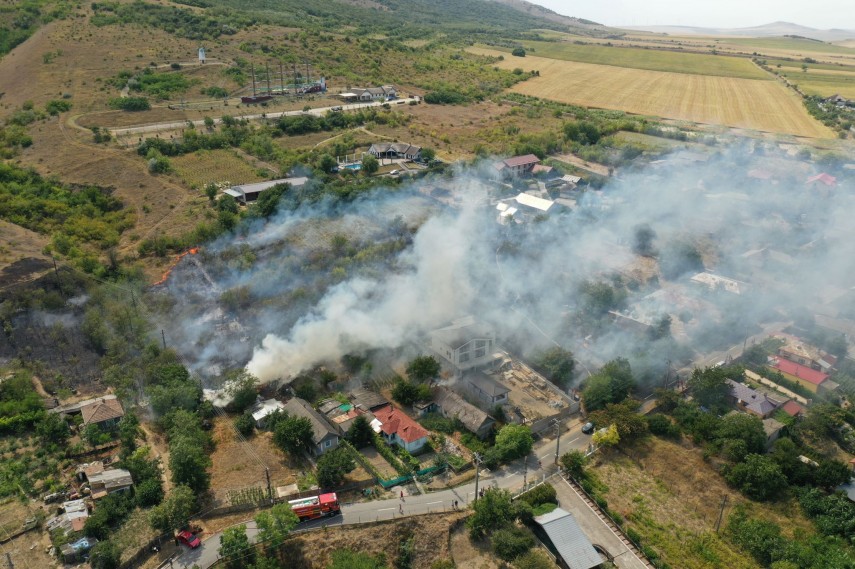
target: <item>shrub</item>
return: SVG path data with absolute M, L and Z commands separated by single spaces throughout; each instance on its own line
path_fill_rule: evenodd
M 143 97 L 127 97 L 123 98 L 114 98 L 109 100 L 108 104 L 111 108 L 133 112 L 150 110 L 151 106 L 147 98 Z
M 513 49 L 512 54 L 514 56 L 521 57 L 525 57 L 526 53 L 524 48 L 522 47 L 517 47 Z
M 519 496 L 518 499 L 527 502 L 533 507 L 535 507 L 545 503 L 557 503 L 557 494 L 555 488 L 550 484 L 542 484 Z
M 235 427 L 239 433 L 245 437 L 251 436 L 253 434 L 255 426 L 255 422 L 251 414 L 247 413 L 242 413 L 235 421 Z
M 512 560 L 528 552 L 536 544 L 533 535 L 528 530 L 518 527 L 510 527 L 505 529 L 500 529 L 494 532 L 491 537 L 491 541 L 495 552 L 501 559 L 508 561 Z

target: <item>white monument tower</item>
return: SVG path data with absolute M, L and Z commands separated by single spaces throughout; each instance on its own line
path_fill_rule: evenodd
M 199 47 L 198 51 L 198 55 L 199 63 L 201 64 L 205 64 L 206 60 L 205 48 L 203 47 Z

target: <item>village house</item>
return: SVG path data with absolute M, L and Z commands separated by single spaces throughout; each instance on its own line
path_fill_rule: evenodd
M 335 428 L 329 424 L 325 418 L 316 411 L 304 400 L 297 397 L 295 397 L 285 403 L 284 410 L 288 415 L 306 418 L 312 423 L 313 436 L 312 441 L 313 445 L 312 452 L 315 456 L 319 456 L 330 450 L 337 447 L 340 440 L 339 434 Z
M 374 431 L 379 433 L 388 444 L 395 444 L 412 453 L 421 450 L 427 443 L 429 432 L 401 410 L 391 405 L 374 410 L 374 415 L 376 419 Z
M 780 409 L 790 416 L 796 418 L 800 418 L 804 416 L 805 412 L 805 408 L 796 401 L 791 399 L 786 402 Z
M 88 507 L 83 499 L 78 499 L 64 502 L 61 506 L 62 513 L 54 517 L 47 520 L 45 526 L 50 533 L 60 528 L 66 532 L 82 532 L 84 528 L 86 520 L 89 516 Z
M 496 405 L 502 405 L 509 401 L 508 395 L 510 390 L 499 382 L 482 372 L 477 371 L 466 374 L 464 378 L 466 385 L 466 389 L 471 392 L 476 399 L 483 404 L 492 408 Z
M 382 395 L 374 391 L 363 388 L 357 388 L 350 391 L 351 399 L 356 407 L 357 406 L 368 411 L 372 411 L 390 404 L 390 402 Z
M 329 423 L 338 429 L 340 435 L 346 435 L 357 417 L 363 416 L 369 424 L 375 419 L 374 415 L 370 412 L 352 403 L 342 403 L 335 399 L 326 399 L 318 404 L 318 411 L 324 415 Z
M 339 98 L 349 103 L 354 102 L 364 102 L 393 100 L 398 97 L 396 88 L 391 85 L 385 85 L 380 87 L 358 88 L 352 88 L 347 92 L 339 94 Z
M 818 371 L 828 373 L 837 362 L 836 358 L 805 342 L 799 338 L 789 334 L 780 333 L 772 335 L 772 337 L 785 343 L 777 350 L 777 355 L 792 362 L 806 366 Z
M 368 148 L 368 153 L 379 159 L 403 159 L 417 161 L 421 160 L 421 147 L 412 145 L 408 143 L 400 143 L 396 142 L 392 143 L 384 142 L 374 143 Z
M 762 419 L 765 419 L 781 406 L 782 402 L 774 399 L 765 394 L 755 390 L 745 385 L 727 378 L 726 382 L 729 388 L 729 399 L 732 404 L 742 411 L 756 416 Z
M 839 386 L 830 380 L 828 374 L 780 357 L 771 357 L 768 366 L 771 370 L 779 372 L 785 378 L 795 382 L 812 392 L 817 393 L 823 391 L 827 392 L 835 389 Z
M 97 500 L 114 493 L 128 491 L 133 485 L 133 481 L 131 473 L 124 469 L 106 469 L 101 472 L 89 475 L 87 478 L 90 488 L 92 500 Z
M 444 417 L 459 420 L 465 428 L 481 439 L 487 438 L 495 425 L 495 419 L 480 409 L 466 401 L 459 394 L 441 385 L 434 391 L 434 409 Z
M 430 347 L 434 351 L 451 365 L 456 377 L 466 370 L 489 365 L 494 361 L 495 334 L 493 330 L 482 324 L 471 317 L 466 317 L 454 321 L 451 325 L 433 331 L 430 335 L 431 342 Z
M 115 427 L 124 415 L 124 411 L 121 404 L 115 395 L 105 395 L 98 398 L 85 400 L 52 408 L 48 412 L 59 414 L 63 416 L 69 416 L 79 414 L 82 416 L 82 426 L 85 427 L 91 424 L 96 424 L 103 429 L 107 430 Z
M 713 291 L 720 290 L 739 295 L 745 291 L 746 283 L 733 279 L 717 275 L 709 271 L 704 271 L 691 277 L 690 281 L 704 286 Z
M 532 154 L 521 156 L 517 156 L 503 160 L 494 164 L 495 169 L 504 176 L 513 177 L 518 177 L 524 175 L 533 173 L 534 167 L 540 163 L 540 159 L 536 156 Z

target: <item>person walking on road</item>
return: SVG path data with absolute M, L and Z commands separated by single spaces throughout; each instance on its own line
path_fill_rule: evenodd
M 403 507 L 400 503 L 399 506 L 399 512 L 402 516 L 404 512 L 403 511 Z

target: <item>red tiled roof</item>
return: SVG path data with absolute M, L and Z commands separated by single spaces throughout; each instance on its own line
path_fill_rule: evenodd
M 804 408 L 800 404 L 793 400 L 789 400 L 780 408 L 789 415 L 795 417 L 804 412 Z
M 530 155 L 517 156 L 504 160 L 503 163 L 508 167 L 512 167 L 525 165 L 530 164 L 536 164 L 540 162 L 540 159 L 536 156 L 532 154 L 528 154 Z
M 824 184 L 824 185 L 832 187 L 835 186 L 837 181 L 835 177 L 825 173 L 821 173 L 808 179 L 805 184 L 811 184 L 818 181 Z
M 397 434 L 398 437 L 407 443 L 411 443 L 428 436 L 428 432 L 412 419 L 400 410 L 390 405 L 374 411 L 374 415 L 381 423 L 381 430 L 388 435 L 392 435 Z
M 830 376 L 827 374 L 782 358 L 777 358 L 771 367 L 783 373 L 789 374 L 797 377 L 815 385 L 820 385 Z
M 124 411 L 118 399 L 112 398 L 103 398 L 95 401 L 81 408 L 81 412 L 83 419 L 83 424 L 87 425 L 95 423 L 100 423 L 108 420 L 120 418 L 124 417 Z

